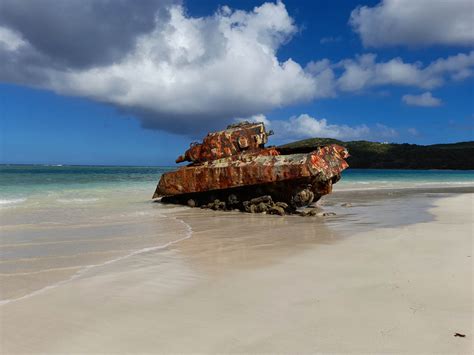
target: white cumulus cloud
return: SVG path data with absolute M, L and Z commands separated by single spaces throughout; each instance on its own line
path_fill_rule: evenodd
M 168 22 L 157 24 L 153 31 L 138 36 L 135 47 L 122 58 L 105 65 L 99 65 L 86 68 L 71 68 L 35 66 L 30 69 L 41 73 L 42 81 L 37 85 L 63 94 L 81 96 L 116 105 L 139 115 L 144 126 L 182 132 L 212 126 L 215 122 L 276 108 L 318 96 L 318 78 L 308 73 L 297 63 L 291 59 L 280 62 L 276 55 L 278 49 L 291 38 L 297 29 L 282 2 L 264 4 L 248 12 L 222 7 L 212 17 L 189 17 L 181 5 L 170 6 Z
M 288 120 L 269 120 L 264 114 L 257 114 L 244 119 L 238 119 L 238 121 L 263 122 L 267 127 L 275 131 L 275 141 L 284 142 L 297 139 L 314 138 L 332 138 L 345 140 L 354 139 L 386 139 L 398 136 L 398 132 L 393 128 L 380 124 L 370 127 L 364 124 L 352 126 L 343 124 L 342 125 L 329 123 L 327 119 L 323 118 L 319 119 L 306 114 L 293 116 Z
M 431 107 L 436 107 L 441 105 L 442 101 L 441 100 L 437 98 L 432 96 L 431 92 L 426 92 L 419 95 L 411 95 L 407 94 L 402 97 L 402 100 L 405 104 L 414 106 Z
M 307 114 L 300 114 L 302 115 L 292 117 L 287 121 L 271 121 L 271 125 L 279 132 L 282 132 L 285 136 L 289 136 L 297 138 L 320 137 L 336 138 L 341 139 L 351 139 L 364 137 L 369 135 L 370 129 L 366 125 L 354 126 L 330 124 L 325 118 L 317 119 Z
M 430 89 L 442 86 L 448 80 L 461 80 L 473 76 L 474 58 L 474 50 L 466 54 L 462 53 L 445 58 L 440 58 L 432 62 L 428 65 L 424 66 L 419 62 L 409 63 L 405 62 L 400 58 L 394 58 L 388 61 L 382 62 L 377 62 L 375 54 L 365 54 L 352 59 L 344 60 L 336 64 L 335 68 L 342 67 L 342 74 L 337 78 L 338 88 L 343 91 L 356 91 L 375 86 L 390 85 L 409 86 Z
M 434 45 L 455 45 L 470 46 L 474 44 L 474 2 L 470 0 L 383 0 L 374 7 L 360 6 L 352 11 L 349 22 L 353 28 L 360 36 L 365 46 L 379 47 L 399 45 L 419 46 Z

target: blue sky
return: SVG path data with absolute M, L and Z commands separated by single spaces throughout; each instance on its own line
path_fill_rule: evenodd
M 178 154 L 209 130 L 222 128 L 238 119 L 264 120 L 276 133 L 270 142 L 276 144 L 315 136 L 354 140 L 358 139 L 426 144 L 473 140 L 474 5 L 468 0 L 439 1 L 435 0 L 335 1 L 196 1 L 150 0 L 115 3 L 98 0 L 69 1 L 47 0 L 22 6 L 16 1 L 4 0 L 0 5 L 0 163 L 171 165 Z M 84 6 L 88 1 L 95 6 Z

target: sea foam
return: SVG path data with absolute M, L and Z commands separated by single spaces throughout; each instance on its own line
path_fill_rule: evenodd
M 0 206 L 5 206 L 16 205 L 24 202 L 28 199 L 24 198 L 14 198 L 10 199 L 0 199 Z
M 66 279 L 53 284 L 49 285 L 17 298 L 6 299 L 0 300 L 0 306 L 32 297 L 58 287 L 79 278 L 92 269 L 109 265 L 113 263 L 127 259 L 134 256 L 149 252 L 151 252 L 165 249 L 173 245 L 188 239 L 192 237 L 193 231 L 191 226 L 183 220 L 176 217 L 160 214 L 160 216 L 174 220 L 180 224 L 185 228 L 184 236 L 175 240 L 159 245 L 147 247 L 129 252 L 128 254 L 117 257 L 98 264 L 92 264 L 83 266 L 74 274 L 70 277 Z

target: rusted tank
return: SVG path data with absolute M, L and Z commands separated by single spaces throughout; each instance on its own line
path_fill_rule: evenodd
M 254 123 L 244 122 L 228 126 L 226 130 L 210 133 L 204 139 L 202 143 L 192 143 L 189 149 L 181 156 L 177 158 L 176 163 L 188 161 L 188 165 L 162 175 L 155 192 L 153 198 L 161 198 L 161 202 L 185 204 L 192 206 L 211 207 L 215 209 L 237 209 L 252 212 L 272 212 L 271 208 L 275 206 L 274 212 L 280 214 L 283 210 L 287 213 L 318 200 L 322 196 L 332 191 L 332 185 L 340 179 L 341 172 L 349 166 L 345 160 L 349 155 L 345 148 L 335 144 L 318 147 L 313 151 L 306 153 L 284 154 L 276 147 L 264 147 L 273 131 L 267 132 L 263 123 Z M 261 206 L 252 210 L 252 205 Z

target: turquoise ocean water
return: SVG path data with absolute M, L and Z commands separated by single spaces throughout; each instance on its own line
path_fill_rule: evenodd
M 298 228 L 303 239 L 313 240 L 319 235 L 324 235 L 329 224 L 354 231 L 356 227 L 379 226 L 390 224 L 390 215 L 408 220 L 405 216 L 420 215 L 424 201 L 417 196 L 410 199 L 392 196 L 389 202 L 384 202 L 390 191 L 379 201 L 352 196 L 353 209 L 338 207 L 336 220 L 327 223 L 316 223 L 311 219 L 254 218 L 243 214 L 214 214 L 198 209 L 191 211 L 187 207 L 151 203 L 151 198 L 161 174 L 175 168 L 163 167 L 132 167 L 9 165 L 0 165 L 0 285 L 0 305 L 29 297 L 94 273 L 116 263 L 136 260 L 135 268 L 142 267 L 145 262 L 160 263 L 169 268 L 163 274 L 174 272 L 182 265 L 182 255 L 167 247 L 192 238 L 195 228 L 203 228 L 202 222 L 209 223 L 210 230 L 223 223 L 249 226 L 250 230 L 269 230 L 285 226 Z M 426 187 L 474 186 L 474 171 L 432 171 L 364 170 L 348 169 L 335 187 L 335 191 L 395 188 Z M 259 239 L 258 233 L 253 233 L 250 238 L 243 238 L 240 232 L 236 237 L 201 233 L 195 245 L 207 245 L 208 250 L 218 250 L 226 239 L 230 248 L 245 247 L 246 251 L 253 246 L 268 245 L 269 241 Z M 347 200 L 337 200 L 337 194 L 332 194 L 333 201 L 325 207 L 335 211 L 338 204 Z M 182 218 L 183 214 L 188 217 L 188 223 Z M 293 234 L 290 243 L 295 243 Z M 213 216 L 207 220 L 203 216 Z
M 102 201 L 113 198 L 125 201 L 129 198 L 135 200 L 149 200 L 162 173 L 175 169 L 171 167 L 136 167 L 114 166 L 54 166 L 32 165 L 1 165 L 0 170 L 0 206 L 5 208 L 17 206 L 31 202 L 48 201 L 48 203 L 90 203 Z M 343 178 L 335 186 L 335 190 L 422 187 L 465 186 L 474 185 L 474 171 L 408 170 L 392 170 L 348 169 L 343 174 Z

